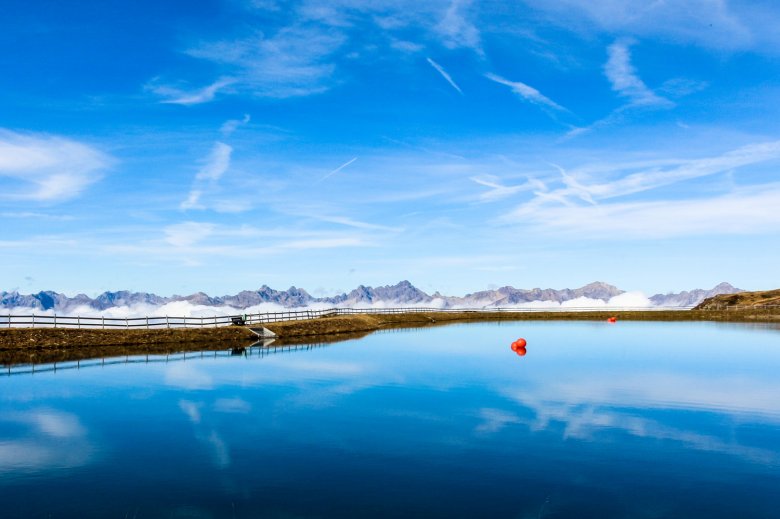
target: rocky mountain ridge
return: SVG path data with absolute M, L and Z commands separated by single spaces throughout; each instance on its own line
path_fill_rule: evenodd
M 697 305 L 706 299 L 719 295 L 726 295 L 739 293 L 744 291 L 724 282 L 717 285 L 712 289 L 709 290 L 697 289 L 689 291 L 684 291 L 679 293 L 657 294 L 649 298 L 656 306 L 669 306 L 692 307 Z
M 561 303 L 583 297 L 595 300 L 607 301 L 626 292 L 612 285 L 602 282 L 595 282 L 576 289 L 519 289 L 507 286 L 492 290 L 480 291 L 460 297 L 442 295 L 438 293 L 430 295 L 405 280 L 393 285 L 374 287 L 361 285 L 349 292 L 330 297 L 314 297 L 305 290 L 294 286 L 282 291 L 264 285 L 257 290 L 246 290 L 234 295 L 213 297 L 201 292 L 185 296 L 164 297 L 151 293 L 123 291 L 105 292 L 94 299 L 82 294 L 71 297 L 52 291 L 43 291 L 35 294 L 23 295 L 16 291 L 8 292 L 0 291 L 0 311 L 23 307 L 38 310 L 52 310 L 65 313 L 70 309 L 86 306 L 98 310 L 105 310 L 115 307 L 141 305 L 160 306 L 172 302 L 185 301 L 194 305 L 213 306 L 229 306 L 240 310 L 265 303 L 271 303 L 289 308 L 302 307 L 314 304 L 352 306 L 378 303 L 397 306 L 430 304 L 434 306 L 451 307 L 501 307 L 533 302 L 550 302 Z M 712 296 L 744 292 L 727 283 L 722 283 L 709 290 L 697 289 L 678 293 L 656 294 L 648 299 L 656 306 L 691 307 Z

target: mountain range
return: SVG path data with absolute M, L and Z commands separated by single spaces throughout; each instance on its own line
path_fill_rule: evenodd
M 228 306 L 238 309 L 244 309 L 264 303 L 271 303 L 290 308 L 319 304 L 337 305 L 346 307 L 366 304 L 405 305 L 420 305 L 429 304 L 444 307 L 501 307 L 533 302 L 550 302 L 561 303 L 579 298 L 606 301 L 625 292 L 612 285 L 601 282 L 594 282 L 577 289 L 518 289 L 510 286 L 468 294 L 461 297 L 443 295 L 437 292 L 430 295 L 404 280 L 395 285 L 373 287 L 360 285 L 350 292 L 331 297 L 314 297 L 304 289 L 293 287 L 281 292 L 264 285 L 259 290 L 246 290 L 234 295 L 213 297 L 201 292 L 186 296 L 165 297 L 150 293 L 125 291 L 105 292 L 94 298 L 81 294 L 71 297 L 52 291 L 44 291 L 34 294 L 24 295 L 16 291 L 8 292 L 0 291 L 0 309 L 27 308 L 38 310 L 51 310 L 66 313 L 71 309 L 85 306 L 97 310 L 105 310 L 114 307 L 144 305 L 159 306 L 176 301 L 185 301 L 194 305 L 213 306 Z M 728 283 L 721 283 L 709 290 L 697 289 L 678 293 L 656 294 L 649 298 L 654 305 L 668 307 L 692 307 L 711 296 L 744 292 Z

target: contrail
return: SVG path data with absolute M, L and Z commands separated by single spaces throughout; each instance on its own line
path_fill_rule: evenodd
M 355 162 L 355 161 L 359 158 L 355 157 L 333 170 L 317 181 L 321 182 L 338 172 L 342 170 L 350 165 Z
M 455 89 L 462 95 L 463 95 L 461 88 L 457 84 L 452 78 L 440 65 L 430 58 L 426 58 L 428 62 L 434 69 L 438 71 L 443 78 Z

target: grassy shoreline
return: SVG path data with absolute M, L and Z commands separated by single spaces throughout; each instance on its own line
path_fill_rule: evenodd
M 249 346 L 257 340 L 256 335 L 245 327 L 233 326 L 216 328 L 184 329 L 120 330 L 28 328 L 0 329 L 0 365 L 56 362 L 123 355 L 162 354 L 190 351 L 206 351 Z M 277 335 L 276 344 L 292 344 L 312 341 L 329 342 L 364 336 L 377 330 L 393 328 L 416 328 L 443 325 L 460 322 L 537 321 L 602 321 L 614 315 L 620 321 L 698 321 L 764 323 L 780 323 L 780 312 L 751 309 L 734 310 L 607 311 L 591 312 L 435 312 L 396 314 L 357 314 L 298 321 L 268 323 L 265 327 Z

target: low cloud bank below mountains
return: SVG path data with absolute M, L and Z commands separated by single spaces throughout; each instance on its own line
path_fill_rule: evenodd
M 642 292 L 626 292 L 606 283 L 595 282 L 576 289 L 518 289 L 508 286 L 493 290 L 482 291 L 460 297 L 437 294 L 429 295 L 405 280 L 395 285 L 376 287 L 360 286 L 350 292 L 331 297 L 314 297 L 304 290 L 294 287 L 284 291 L 277 291 L 265 285 L 256 291 L 243 291 L 235 295 L 212 297 L 201 292 L 187 296 L 162 297 L 154 294 L 123 291 L 103 293 L 94 299 L 82 294 L 72 297 L 49 291 L 26 295 L 15 292 L 0 292 L 0 313 L 18 314 L 101 316 L 121 318 L 152 316 L 201 317 L 248 313 L 276 312 L 292 309 L 319 309 L 337 307 L 364 308 L 413 307 L 448 308 L 522 308 L 599 308 L 691 307 L 714 295 L 735 293 L 743 291 L 723 282 L 710 290 L 699 289 L 677 293 L 657 294 L 648 298 Z

